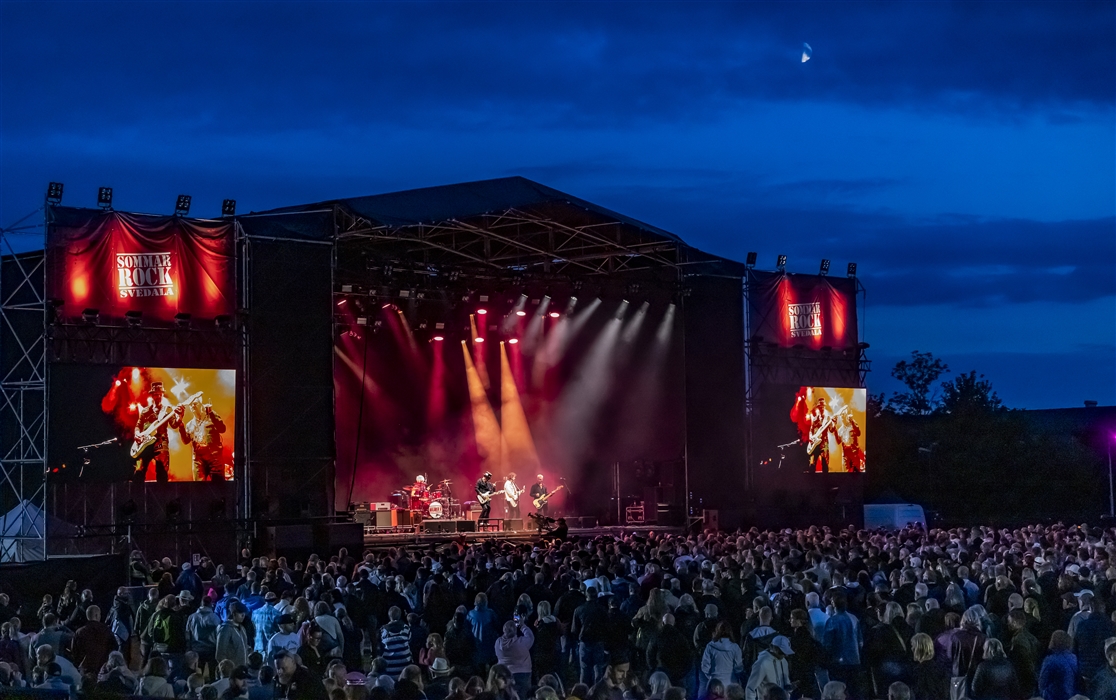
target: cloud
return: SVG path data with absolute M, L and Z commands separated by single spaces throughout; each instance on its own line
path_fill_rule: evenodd
M 205 115 L 199 127 L 216 134 L 250 128 L 281 131 L 316 126 L 452 123 L 464 129 L 502 123 L 590 125 L 703 120 L 748 101 L 822 101 L 1011 118 L 1036 110 L 1063 122 L 1097 110 L 1110 114 L 1116 95 L 1115 47 L 1110 3 L 692 3 L 643 5 L 630 3 L 315 3 L 311 12 L 302 3 L 41 3 L 4 3 L 0 35 L 6 129 L 36 132 L 64 126 L 93 134 L 109 125 L 173 119 L 184 113 Z M 802 65 L 797 53 L 806 39 L 815 47 L 814 60 Z

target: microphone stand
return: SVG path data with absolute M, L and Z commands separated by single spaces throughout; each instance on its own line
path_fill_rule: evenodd
M 76 449 L 82 452 L 82 465 L 78 475 L 79 479 L 83 477 L 85 467 L 90 464 L 91 460 L 89 453 L 90 449 L 95 449 L 119 442 L 117 438 L 112 438 L 101 442 L 77 447 Z

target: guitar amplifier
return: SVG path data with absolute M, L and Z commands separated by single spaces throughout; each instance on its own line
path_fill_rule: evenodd
M 387 511 L 391 510 L 392 506 L 391 501 L 387 502 L 375 502 L 371 504 L 371 510 L 378 511 Z
M 481 512 L 481 505 L 475 502 L 470 502 L 466 504 L 467 508 L 465 508 L 465 515 L 466 519 L 474 522 L 478 520 Z
M 375 513 L 375 523 L 376 527 L 393 527 L 410 526 L 413 524 L 411 511 L 400 509 L 392 510 L 377 510 Z

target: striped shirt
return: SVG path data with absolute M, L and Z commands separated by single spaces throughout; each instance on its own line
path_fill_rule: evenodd
M 381 630 L 382 656 L 387 666 L 387 674 L 393 678 L 398 676 L 404 668 L 412 663 L 411 652 L 409 641 L 410 637 L 410 629 L 408 625 L 400 621 L 387 623 Z

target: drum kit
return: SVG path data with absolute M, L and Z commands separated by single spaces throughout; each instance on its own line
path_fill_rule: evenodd
M 392 503 L 400 508 L 409 510 L 420 515 L 424 519 L 439 519 L 452 517 L 460 508 L 459 502 L 453 499 L 449 480 L 442 480 L 433 486 L 429 486 L 423 481 L 418 481 L 413 485 L 392 493 Z

